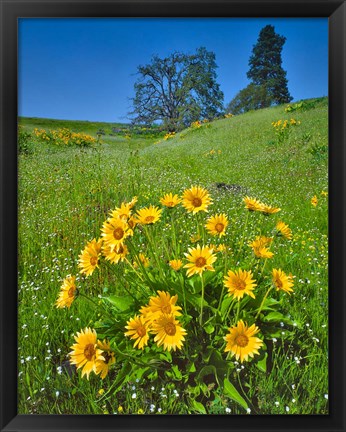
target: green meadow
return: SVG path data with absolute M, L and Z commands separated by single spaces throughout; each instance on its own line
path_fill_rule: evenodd
M 158 128 L 130 128 L 123 124 L 118 124 L 31 118 L 19 118 L 20 134 L 27 134 L 20 144 L 18 159 L 19 182 L 18 191 L 18 312 L 18 410 L 20 414 L 239 414 L 328 414 L 328 99 L 305 100 L 303 107 L 287 113 L 283 105 L 199 124 L 169 136 Z M 212 320 L 212 310 L 205 306 L 205 314 L 211 313 L 206 335 L 213 340 L 213 334 L 229 327 L 235 318 L 255 316 L 264 345 L 254 357 L 242 362 L 224 352 L 225 342 L 219 344 L 218 363 L 209 364 L 206 358 L 203 372 L 197 373 L 190 354 L 180 363 L 180 350 L 167 352 L 161 347 L 134 349 L 121 324 L 109 339 L 123 340 L 115 354 L 115 363 L 105 378 L 93 374 L 87 379 L 68 361 L 76 333 L 85 328 L 101 328 L 100 334 L 108 335 L 103 323 L 106 313 L 119 322 L 113 306 L 103 305 L 103 297 L 134 295 L 141 286 L 132 278 L 137 269 L 108 263 L 102 264 L 88 277 L 80 273 L 78 258 L 87 243 L 101 236 L 100 229 L 112 210 L 137 196 L 136 210 L 153 204 L 163 210 L 161 220 L 149 228 L 150 248 L 145 245 L 146 227 L 138 228 L 135 247 L 147 253 L 153 266 L 159 269 L 157 274 L 148 267 L 149 280 L 163 281 L 166 272 L 174 283 L 180 279 L 168 271 L 168 259 L 180 259 L 186 264 L 186 253 L 201 240 L 205 244 L 224 244 L 230 252 L 227 259 L 219 255 L 215 265 L 222 262 L 215 272 L 205 272 L 205 299 L 212 308 L 212 289 L 223 299 L 222 279 L 229 270 L 243 266 L 252 271 L 256 280 L 270 281 L 272 268 L 281 268 L 292 277 L 293 293 L 271 290 L 273 309 L 255 305 L 253 315 L 245 301 L 232 309 L 226 295 L 224 305 L 229 307 L 229 315 L 220 322 Z M 170 212 L 159 201 L 167 192 L 181 196 L 186 189 L 197 185 L 205 188 L 213 199 L 207 211 L 193 215 L 180 206 Z M 278 221 L 283 221 L 292 231 L 292 239 L 280 238 L 273 243 L 273 258 L 264 260 L 254 257 L 249 243 L 261 235 L 270 236 Z M 73 132 L 91 135 L 94 139 L 93 146 L 61 145 L 35 136 L 35 129 L 48 131 L 66 127 Z M 89 297 L 78 296 L 69 308 L 58 309 L 55 304 L 63 281 L 69 275 L 75 275 L 79 290 Z M 215 239 L 203 228 L 209 215 L 224 213 L 229 221 L 225 236 Z M 281 210 L 267 216 L 248 211 L 244 203 L 246 195 Z M 184 290 L 192 289 L 188 296 L 200 295 L 199 275 L 189 278 L 181 276 Z M 198 321 L 200 312 L 198 303 L 183 324 L 188 336 L 194 320 Z M 163 373 L 152 371 L 149 366 L 156 359 L 164 362 Z M 133 360 L 132 370 L 138 369 L 137 375 L 124 368 L 127 352 Z M 218 372 L 227 363 L 227 384 L 223 385 Z M 288 120 L 289 126 L 280 133 L 272 123 Z M 178 294 L 178 304 L 183 307 L 183 296 Z M 133 308 L 126 319 L 133 317 Z

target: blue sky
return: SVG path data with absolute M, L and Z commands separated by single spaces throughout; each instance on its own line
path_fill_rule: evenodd
M 328 95 L 328 18 L 262 18 L 258 19 L 222 18 L 93 18 L 89 19 L 59 18 L 19 19 L 18 70 L 19 115 L 24 116 L 62 119 L 116 122 L 128 122 L 127 115 L 131 108 L 130 98 L 134 96 L 134 84 L 138 65 L 148 64 L 154 54 L 164 58 L 174 51 L 190 53 L 203 46 L 216 55 L 218 81 L 227 103 L 243 88 L 248 84 L 246 73 L 249 68 L 248 61 L 261 29 L 268 24 L 274 25 L 276 33 L 287 37 L 282 53 L 283 67 L 287 72 L 288 88 L 294 100 Z

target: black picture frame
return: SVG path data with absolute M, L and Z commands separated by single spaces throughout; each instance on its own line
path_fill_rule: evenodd
M 1 292 L 1 348 L 0 431 L 128 431 L 235 431 L 345 431 L 345 310 L 345 161 L 345 138 L 346 114 L 345 110 L 346 42 L 346 6 L 344 1 L 316 0 L 295 1 L 229 0 L 169 0 L 153 1 L 147 0 L 107 1 L 85 0 L 59 1 L 0 0 L 1 12 L 1 171 L 1 239 L 0 262 Z M 17 150 L 16 145 L 17 123 L 17 19 L 27 17 L 329 17 L 329 202 L 330 206 L 329 219 L 330 234 L 329 289 L 330 293 L 329 316 L 330 329 L 329 344 L 329 386 L 330 415 L 249 416 L 197 415 L 147 416 L 17 415 L 17 347 L 16 343 L 17 321 Z

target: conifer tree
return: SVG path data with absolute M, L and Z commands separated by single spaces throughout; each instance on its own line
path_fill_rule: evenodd
M 252 50 L 252 54 L 249 60 L 249 64 L 250 68 L 246 76 L 253 81 L 251 82 L 257 86 L 261 86 L 264 95 L 261 101 L 261 107 L 266 107 L 275 104 L 289 103 L 292 99 L 287 86 L 286 72 L 282 67 L 282 59 L 281 54 L 286 38 L 276 33 L 273 25 L 267 25 L 260 31 L 258 39 Z

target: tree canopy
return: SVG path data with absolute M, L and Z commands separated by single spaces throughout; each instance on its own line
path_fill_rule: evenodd
M 160 120 L 168 131 L 175 131 L 183 128 L 198 120 L 206 119 L 210 120 L 219 114 L 223 108 L 223 94 L 217 81 L 215 54 L 201 47 L 192 55 L 176 52 L 165 58 L 153 57 L 150 64 L 143 66 L 138 66 L 139 77 L 135 84 L 135 96 L 133 100 L 133 110 L 130 114 L 134 122 L 149 124 Z

